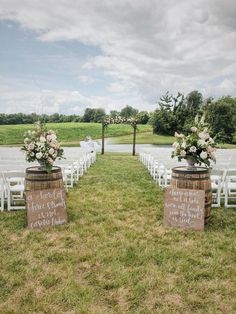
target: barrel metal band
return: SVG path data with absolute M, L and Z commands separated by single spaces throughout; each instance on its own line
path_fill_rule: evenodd
M 58 180 L 62 179 L 62 177 L 60 178 L 52 178 L 45 180 L 45 178 L 39 179 L 30 179 L 26 178 L 25 180 L 27 181 L 34 182 L 38 181 L 36 182 L 41 182 L 44 181 L 45 182 L 50 181 L 48 182 L 55 181 L 60 181 Z
M 172 179 L 175 179 L 179 181 L 207 181 L 210 179 L 208 178 L 191 178 L 193 177 L 189 178 L 185 178 L 187 177 L 183 178 L 181 177 L 177 177 L 173 175 L 172 174 Z

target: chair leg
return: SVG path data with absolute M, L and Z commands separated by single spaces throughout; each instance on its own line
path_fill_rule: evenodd
M 7 210 L 10 211 L 11 209 L 11 194 L 9 190 L 7 197 Z

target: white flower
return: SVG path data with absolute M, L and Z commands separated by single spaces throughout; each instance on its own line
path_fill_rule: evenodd
M 28 149 L 32 151 L 35 147 L 36 146 L 32 143 L 31 143 L 28 145 Z
M 36 153 L 36 157 L 37 159 L 41 159 L 43 155 L 41 152 L 37 152 L 39 153 Z
M 178 142 L 174 142 L 172 145 L 172 147 L 176 149 L 179 148 L 180 148 L 180 144 Z
M 34 152 L 31 152 L 30 155 L 32 157 L 34 157 L 35 153 L 34 155 Z
M 197 146 L 203 147 L 207 144 L 206 143 L 203 139 L 199 139 L 201 140 L 198 140 L 197 144 L 199 145 Z
M 210 144 L 214 144 L 215 143 L 213 139 L 210 137 L 208 140 L 209 145 Z
M 212 152 L 216 151 L 216 149 L 209 145 L 206 149 L 208 153 L 212 153 Z
M 24 144 L 27 144 L 29 142 L 29 138 L 25 138 L 24 140 Z
M 203 140 L 209 139 L 210 136 L 208 132 L 204 131 L 199 133 L 199 138 Z
M 40 141 L 41 143 L 45 143 L 46 142 L 46 138 L 44 136 L 40 136 Z
M 60 148 L 60 144 L 56 141 L 52 141 L 50 144 L 50 146 L 56 150 Z
M 50 148 L 48 152 L 49 152 L 50 155 L 53 155 L 54 153 L 54 149 L 52 148 Z
M 207 159 L 208 156 L 207 152 L 202 151 L 200 154 L 201 159 Z
M 57 138 L 55 134 L 50 134 L 48 135 L 47 136 L 47 140 L 50 141 L 56 141 Z
M 180 133 L 182 134 L 177 133 L 179 132 L 175 132 L 174 136 L 178 138 L 184 138 L 184 134 Z
M 191 132 L 196 133 L 198 129 L 196 128 L 198 127 L 191 127 Z
M 183 157 L 187 156 L 186 155 L 186 151 L 182 150 L 180 152 L 180 156 Z
M 183 141 L 181 145 L 181 148 L 185 149 L 187 145 L 185 141 Z
M 197 150 L 198 149 L 194 146 L 191 146 L 189 150 L 191 152 L 195 153 Z

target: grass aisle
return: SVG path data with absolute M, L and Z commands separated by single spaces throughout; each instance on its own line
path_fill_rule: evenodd
M 42 231 L 30 231 L 25 228 L 25 212 L 0 213 L 1 234 L 0 239 L 0 259 L 1 263 L 0 276 L 0 313 L 212 313 L 231 313 L 235 312 L 235 261 L 236 210 L 232 209 L 214 209 L 212 220 L 205 232 L 196 232 L 162 227 L 163 203 L 163 194 L 151 180 L 147 172 L 135 157 L 118 154 L 109 154 L 99 157 L 97 162 L 80 181 L 77 187 L 70 192 L 68 198 L 69 224 Z

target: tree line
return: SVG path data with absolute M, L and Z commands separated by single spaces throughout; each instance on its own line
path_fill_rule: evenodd
M 218 142 L 227 143 L 236 143 L 236 98 L 229 96 L 224 96 L 217 100 L 212 99 L 211 97 L 204 100 L 202 94 L 198 91 L 192 91 L 185 97 L 181 92 L 176 95 L 170 95 L 168 92 L 160 98 L 157 109 L 155 110 L 150 119 L 150 123 L 152 124 L 154 133 L 166 135 L 172 135 L 176 132 L 188 132 L 194 124 L 194 120 L 197 114 L 200 117 L 204 115 L 205 121 L 209 126 L 211 134 Z
M 29 114 L 19 113 L 10 114 L 0 113 L 0 125 L 23 124 L 32 124 L 38 121 L 42 121 L 46 123 L 52 123 L 75 122 L 94 122 L 101 123 L 107 115 L 103 108 L 86 108 L 83 116 L 74 114 L 72 115 L 67 115 L 56 113 L 50 115 L 46 114 L 41 115 L 34 113 Z M 150 115 L 147 111 L 140 111 L 140 112 L 136 109 L 132 107 L 127 105 L 127 106 L 123 108 L 120 112 L 114 110 L 110 112 L 110 116 L 114 117 L 119 115 L 125 118 L 129 118 L 134 116 L 137 117 L 139 124 L 145 124 L 149 121 Z
M 158 134 L 169 135 L 174 135 L 175 132 L 188 132 L 190 128 L 194 123 L 195 116 L 205 116 L 205 120 L 209 125 L 212 134 L 218 142 L 229 143 L 236 143 L 236 97 L 224 96 L 216 100 L 210 97 L 205 99 L 199 91 L 195 90 L 186 95 L 179 92 L 176 96 L 167 92 L 158 100 L 157 108 L 154 112 L 140 111 L 128 105 L 123 108 L 119 111 L 115 110 L 110 111 L 109 116 L 113 118 L 120 116 L 124 118 L 129 118 L 133 117 L 137 120 L 138 124 L 145 124 L 150 123 L 153 127 L 153 132 Z M 13 124 L 31 124 L 37 121 L 42 121 L 46 123 L 79 122 L 95 122 L 100 123 L 108 116 L 103 108 L 86 108 L 83 115 L 67 115 L 56 113 L 50 115 L 44 114 L 40 115 L 35 113 L 27 114 L 20 113 L 10 114 L 0 114 L 0 125 Z

